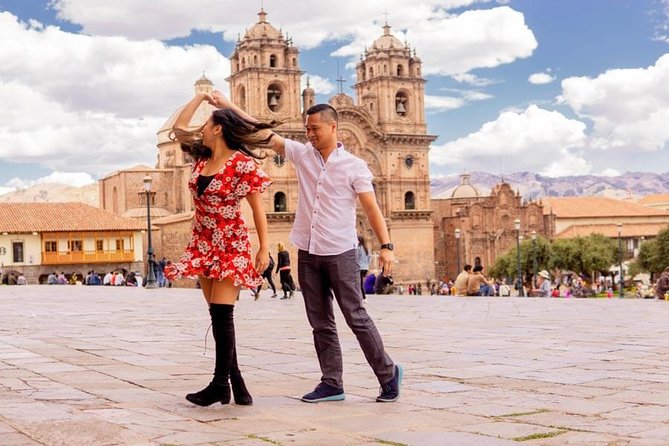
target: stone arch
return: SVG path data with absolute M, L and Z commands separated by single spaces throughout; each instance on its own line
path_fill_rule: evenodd
M 279 191 L 274 194 L 274 212 L 286 212 L 288 211 L 287 206 L 287 201 L 286 194 L 283 192 Z
M 404 209 L 407 210 L 412 210 L 416 209 L 416 197 L 413 191 L 406 191 L 404 195 Z

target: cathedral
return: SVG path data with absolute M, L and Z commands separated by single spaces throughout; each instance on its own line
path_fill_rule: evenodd
M 337 110 L 339 116 L 338 139 L 343 142 L 347 150 L 366 161 L 373 174 L 377 200 L 386 219 L 397 261 L 393 274 L 398 284 L 435 279 L 434 228 L 431 208 L 428 151 L 435 136 L 427 134 L 424 100 L 424 79 L 421 74 L 421 60 L 407 45 L 396 38 L 385 23 L 380 36 L 365 51 L 356 67 L 355 98 L 340 92 L 327 101 Z M 293 140 L 306 141 L 303 112 L 315 103 L 315 91 L 308 85 L 302 92 L 299 51 L 280 31 L 268 22 L 266 12 L 261 9 L 257 21 L 238 41 L 231 57 L 231 73 L 228 78 L 231 100 L 253 116 L 266 121 L 278 120 L 283 122 L 276 132 Z M 180 108 L 166 122 L 158 132 L 158 161 L 156 167 L 139 166 L 112 173 L 100 180 L 100 207 L 130 217 L 146 217 L 146 199 L 151 205 L 153 245 L 157 257 L 178 258 L 190 236 L 193 202 L 187 186 L 192 166 L 178 145 L 170 140 L 169 134 Z M 269 150 L 261 166 L 274 181 L 263 196 L 269 224 L 270 251 L 275 255 L 277 242 L 287 242 L 297 206 L 297 179 L 292 166 Z M 359 234 L 364 236 L 371 252 L 378 252 L 380 246 L 360 208 L 357 221 Z M 193 128 L 201 126 L 212 111 L 211 105 L 202 104 L 190 123 Z M 195 91 L 212 91 L 215 85 L 203 75 L 195 84 Z M 148 175 L 151 179 L 151 191 L 147 194 L 141 186 Z M 251 241 L 258 239 L 252 233 Z M 296 251 L 290 254 L 296 259 Z

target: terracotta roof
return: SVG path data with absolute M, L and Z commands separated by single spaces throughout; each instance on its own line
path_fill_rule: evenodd
M 545 214 L 553 213 L 559 217 L 566 218 L 593 217 L 615 217 L 638 216 L 669 216 L 669 210 L 664 210 L 643 206 L 639 204 L 603 197 L 544 197 L 542 200 L 544 205 L 543 210 Z
M 611 224 L 591 225 L 572 225 L 566 228 L 557 235 L 557 238 L 561 238 L 584 237 L 596 233 L 612 238 L 618 238 L 618 231 L 616 222 Z M 621 231 L 621 237 L 625 238 L 636 237 L 655 237 L 661 230 L 666 229 L 669 224 L 665 223 L 637 223 L 635 224 L 623 224 Z
M 660 204 L 669 204 L 669 193 L 662 193 L 660 194 L 655 194 L 646 196 L 640 199 L 637 203 L 644 206 Z
M 70 203 L 0 203 L 0 232 L 16 233 L 37 232 L 93 231 L 115 231 L 122 230 L 137 231 L 146 229 L 146 223 L 133 219 L 125 218 L 104 210 L 82 203 L 68 202 Z

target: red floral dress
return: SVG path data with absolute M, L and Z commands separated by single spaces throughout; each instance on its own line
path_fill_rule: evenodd
M 167 266 L 164 273 L 171 280 L 181 277 L 195 277 L 200 275 L 215 280 L 232 278 L 235 286 L 254 288 L 260 285 L 264 279 L 255 271 L 251 255 L 251 248 L 248 236 L 248 229 L 240 210 L 241 200 L 251 193 L 264 191 L 273 181 L 259 168 L 254 159 L 240 152 L 236 151 L 212 180 L 201 196 L 197 195 L 197 179 L 207 160 L 196 161 L 189 181 L 189 188 L 193 195 L 195 210 L 192 236 L 180 261 Z

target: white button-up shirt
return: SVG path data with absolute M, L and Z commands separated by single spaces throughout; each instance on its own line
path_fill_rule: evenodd
M 336 255 L 356 248 L 358 244 L 356 229 L 356 216 L 357 194 L 373 191 L 371 171 L 363 160 L 346 151 L 342 143 L 338 142 L 337 147 L 325 162 L 318 151 L 309 143 L 305 144 L 285 139 L 285 156 L 294 166 L 297 173 L 299 190 L 296 217 L 289 238 L 293 245 L 314 255 Z

